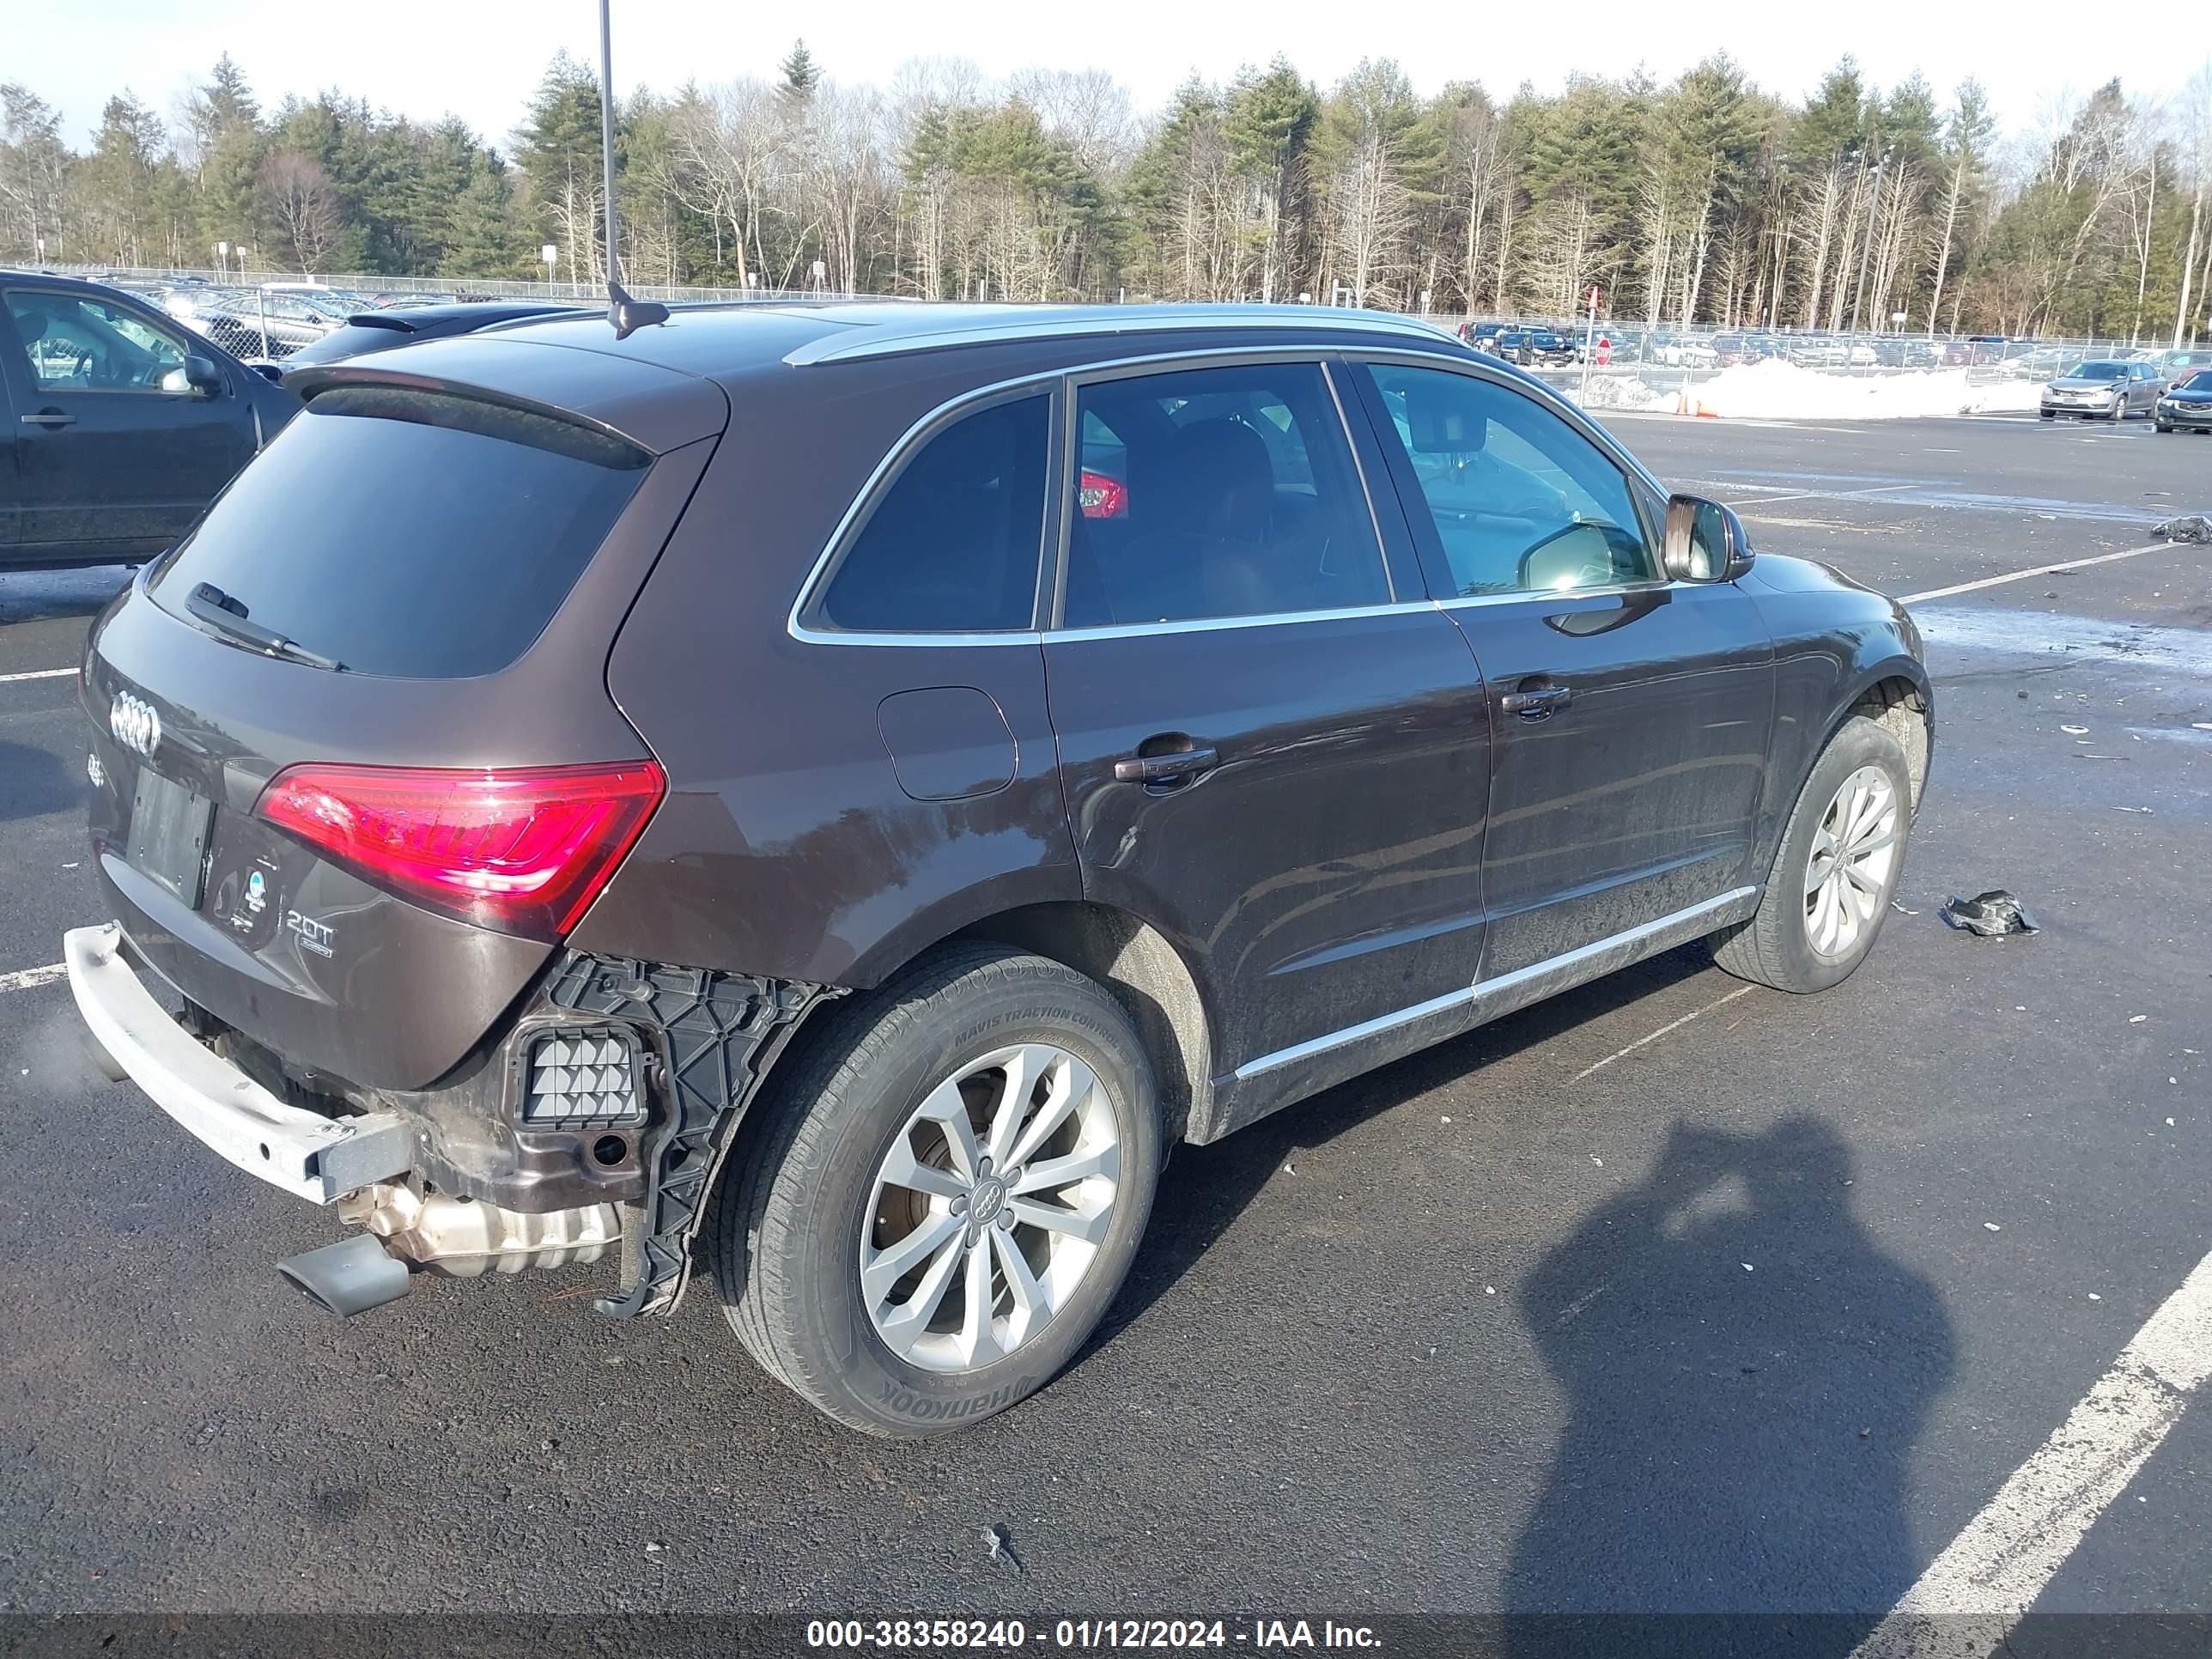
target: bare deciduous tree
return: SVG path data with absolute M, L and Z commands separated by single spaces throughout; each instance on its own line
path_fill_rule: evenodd
M 321 163 L 295 150 L 273 150 L 261 164 L 256 180 L 257 203 L 274 241 L 295 258 L 301 271 L 311 274 L 325 267 L 325 257 L 335 246 L 343 228 L 335 190 Z

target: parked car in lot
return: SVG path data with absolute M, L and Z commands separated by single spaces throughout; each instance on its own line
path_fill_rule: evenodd
M 1517 327 L 1501 330 L 1489 339 L 1486 349 L 1505 361 L 1526 367 L 1534 362 L 1534 331 Z
M 291 354 L 280 366 L 287 376 L 316 366 L 425 340 L 473 332 L 489 327 L 576 309 L 572 304 L 544 300 L 497 300 L 376 310 L 351 315 L 342 325 Z
M 326 366 L 299 378 L 306 408 L 168 557 L 94 623 L 84 654 L 92 845 L 111 922 L 65 936 L 70 983 L 103 1060 L 222 1157 L 366 1230 L 284 1264 L 319 1300 L 351 1312 L 398 1296 L 411 1263 L 473 1273 L 613 1256 L 607 1314 L 665 1313 L 707 1261 L 738 1338 L 773 1375 L 842 1422 L 885 1436 L 934 1433 L 1005 1409 L 1048 1382 L 1087 1340 L 1138 1252 L 1168 1146 L 1211 1141 L 1335 1083 L 1651 954 L 1703 939 L 1730 973 L 1796 993 L 1833 986 L 1863 962 L 1891 904 L 1929 759 L 1931 701 L 1917 630 L 1900 606 L 1813 562 L 1753 553 L 1727 507 L 1666 490 L 1607 433 L 1539 383 L 1413 320 L 1306 307 L 860 306 L 690 308 L 619 337 L 600 319 L 556 319 Z
M 2164 433 L 2182 429 L 2202 432 L 2212 429 L 2212 368 L 2199 369 L 2162 392 L 2154 408 L 2155 430 Z
M 346 313 L 323 293 L 178 284 L 156 289 L 163 309 L 239 359 L 276 360 L 326 335 L 339 325 Z
M 2121 420 L 2139 410 L 2151 410 L 2165 382 L 2156 365 L 2147 362 L 2094 360 L 2078 362 L 2046 385 L 2039 401 L 2039 416 L 2047 420 L 2062 414 Z
M 1579 338 L 1563 331 L 1548 328 L 1528 331 L 1527 354 L 1521 361 L 1537 364 L 1557 366 L 1574 363 L 1580 360 L 1581 351 Z
M 72 278 L 0 270 L 0 408 L 7 411 L 7 439 L 0 443 L 0 564 L 52 566 L 141 561 L 167 550 L 234 475 L 297 410 L 299 401 L 148 304 L 114 289 Z
M 2152 360 L 2157 367 L 2161 379 L 2170 386 L 2179 386 L 2197 371 L 2212 368 L 2212 349 L 2179 349 L 2158 352 Z

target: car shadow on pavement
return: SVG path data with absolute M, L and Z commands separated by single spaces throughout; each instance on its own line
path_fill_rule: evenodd
M 58 757 L 45 749 L 0 739 L 0 823 L 82 808 L 84 798 L 83 786 Z
M 1918 1573 L 1905 1506 L 1909 1462 L 1933 1403 L 1952 1374 L 1954 1339 L 1938 1291 L 1925 1278 L 1885 1254 L 1851 1212 L 1850 1150 L 1831 1124 L 1803 1115 L 1746 1136 L 1675 1121 L 1647 1180 L 1599 1207 L 1537 1264 L 1517 1291 L 1522 1317 L 1572 1413 L 1504 1581 L 1512 1654 L 1719 1659 L 1732 1654 L 1849 1655 Z
M 1504 1619 L 1488 1631 L 1515 1659 L 1716 1659 L 1780 1653 L 1845 1659 L 1918 1574 L 1905 1504 L 1908 1466 L 1928 1414 L 1953 1372 L 1953 1326 L 1933 1284 L 1886 1253 L 1852 1213 L 1852 1156 L 1834 1126 L 1801 1115 L 1749 1135 L 1675 1121 L 1647 1179 L 1591 1211 L 1515 1288 L 1521 1317 L 1571 1413 L 1503 1581 Z M 1213 1147 L 1180 1151 L 1163 1176 L 1146 1245 L 1092 1347 L 1135 1320 L 1199 1260 L 1282 1165 L 1358 1122 L 1710 969 L 1709 958 L 1692 946 L 1581 988 L 1275 1115 Z
M 1176 1148 L 1162 1176 L 1142 1249 L 1122 1291 L 1085 1350 L 1085 1355 L 1133 1322 L 1201 1259 L 1273 1176 L 1301 1151 L 1323 1146 L 1348 1128 L 1680 983 L 1711 969 L 1710 957 L 1694 945 L 1662 956 L 1555 997 L 1286 1108 L 1209 1146 Z

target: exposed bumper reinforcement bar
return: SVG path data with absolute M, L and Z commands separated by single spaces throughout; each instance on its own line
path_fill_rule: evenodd
M 235 1166 L 289 1192 L 323 1206 L 369 1183 L 404 1174 L 412 1165 L 412 1139 L 404 1121 L 390 1112 L 335 1120 L 283 1103 L 246 1074 L 198 1042 L 153 998 L 120 954 L 121 929 L 113 922 L 65 932 L 63 954 L 72 993 L 86 1026 L 106 1053 L 154 1102 L 192 1135 Z

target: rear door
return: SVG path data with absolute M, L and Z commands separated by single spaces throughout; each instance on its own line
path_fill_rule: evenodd
M 1361 378 L 1366 402 L 1387 447 L 1436 592 L 1469 639 L 1484 675 L 1492 742 L 1484 889 L 1488 937 L 1482 977 L 1493 980 L 1695 909 L 1761 879 L 1750 858 L 1773 709 L 1771 641 L 1751 599 L 1731 584 L 1671 583 L 1660 575 L 1656 539 L 1664 503 L 1589 430 L 1502 380 L 1443 366 L 1376 361 Z
M 1311 357 L 1100 372 L 1076 382 L 1063 573 L 1044 654 L 1049 702 L 1086 897 L 1135 912 L 1164 930 L 1196 969 L 1210 1003 L 1217 1073 L 1275 1073 L 1442 997 L 1464 1000 L 1479 959 L 1486 734 L 1473 659 L 1454 625 L 1427 600 L 1386 483 L 1377 477 L 1400 562 L 1389 560 L 1328 369 Z
M 28 557 L 157 552 L 172 543 L 255 452 L 252 407 L 232 385 L 210 396 L 183 386 L 187 337 L 149 312 L 120 299 L 64 289 L 15 285 L 0 297 L 23 356 L 25 407 L 16 422 L 21 542 Z

